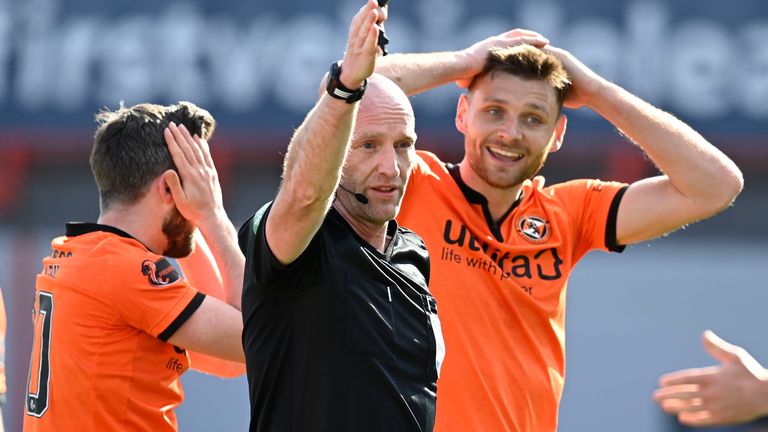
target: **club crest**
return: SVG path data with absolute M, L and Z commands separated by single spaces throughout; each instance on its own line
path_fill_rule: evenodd
M 548 222 L 539 217 L 531 216 L 524 216 L 517 221 L 517 231 L 522 237 L 530 242 L 538 244 L 547 240 L 550 234 Z
M 143 275 L 147 276 L 149 283 L 156 286 L 163 286 L 171 284 L 179 279 L 179 275 L 178 273 L 171 263 L 164 258 L 162 258 L 156 261 L 146 260 L 142 263 L 141 270 Z

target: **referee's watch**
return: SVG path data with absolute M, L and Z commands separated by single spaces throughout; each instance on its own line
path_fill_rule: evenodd
M 357 90 L 351 90 L 344 86 L 340 79 L 341 69 L 341 65 L 338 61 L 331 64 L 329 77 L 326 89 L 329 95 L 337 99 L 343 100 L 350 104 L 358 101 L 362 98 L 367 86 L 367 79 L 363 81 L 363 83 Z

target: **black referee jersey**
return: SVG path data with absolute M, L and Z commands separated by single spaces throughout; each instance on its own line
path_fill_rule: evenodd
M 429 260 L 425 245 L 417 235 L 391 221 L 387 230 L 392 239 L 383 254 L 358 236 L 342 216 L 333 207 L 304 253 L 287 267 L 279 263 L 267 245 L 264 228 L 270 206 L 266 205 L 240 229 L 239 239 L 246 261 L 242 308 L 244 322 L 243 341 L 245 351 L 251 408 L 250 431 L 266 432 L 349 431 L 431 431 L 434 424 L 437 374 L 444 351 L 435 301 L 428 290 Z

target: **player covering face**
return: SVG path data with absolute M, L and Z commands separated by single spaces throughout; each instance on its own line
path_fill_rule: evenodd
M 143 104 L 100 113 L 90 164 L 100 193 L 100 214 L 97 223 L 69 223 L 65 235 L 52 239 L 50 255 L 43 259 L 43 268 L 36 281 L 34 342 L 25 403 L 24 429 L 28 431 L 177 431 L 174 409 L 183 399 L 180 377 L 190 366 L 190 355 L 202 354 L 242 364 L 240 302 L 244 259 L 236 245 L 236 233 L 223 208 L 221 190 L 206 139 L 212 135 L 215 123 L 209 113 L 187 102 L 171 106 Z M 219 298 L 205 294 L 181 277 L 166 257 L 185 257 L 192 253 L 197 230 L 210 245 L 211 260 L 198 260 L 218 277 L 205 278 L 205 267 L 186 274 L 220 287 Z M 207 371 L 217 373 L 217 365 L 209 358 Z M 213 286 L 200 286 L 208 292 Z

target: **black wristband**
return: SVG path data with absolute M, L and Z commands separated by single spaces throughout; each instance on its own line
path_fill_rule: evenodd
M 344 100 L 349 104 L 359 101 L 362 97 L 366 89 L 367 83 L 367 78 L 358 89 L 354 90 L 349 89 L 340 81 L 341 67 L 340 62 L 334 62 L 331 66 L 328 82 L 326 90 L 330 96 L 340 100 Z

